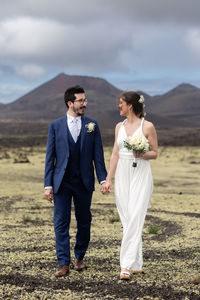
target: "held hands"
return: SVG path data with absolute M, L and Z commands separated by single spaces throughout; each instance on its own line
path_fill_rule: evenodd
M 107 180 L 106 179 L 106 183 L 105 181 L 102 185 L 101 183 L 101 187 L 100 191 L 101 191 L 103 195 L 105 195 L 109 194 L 109 193 L 112 189 L 112 185 L 111 181 Z
M 45 189 L 45 192 L 44 193 L 47 200 L 52 203 L 53 199 L 53 189 Z

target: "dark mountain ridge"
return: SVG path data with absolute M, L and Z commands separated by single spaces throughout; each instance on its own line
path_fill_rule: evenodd
M 200 123 L 200 89 L 194 86 L 187 84 L 182 84 L 164 94 L 159 96 L 153 97 L 147 103 L 147 110 L 151 113 L 158 114 L 161 116 L 175 119 L 184 122 L 192 124 L 195 127 L 199 127 Z
M 167 92 L 168 93 L 163 94 L 163 96 L 167 97 L 167 96 L 169 97 L 177 95 L 186 94 L 195 93 L 200 91 L 200 89 L 196 87 L 193 85 L 185 83 L 183 83 L 181 84 Z
M 116 123 L 122 121 L 117 108 L 117 97 L 122 91 L 112 85 L 107 81 L 101 78 L 85 76 L 72 76 L 61 73 L 54 78 L 40 85 L 22 97 L 11 103 L 7 104 L 0 104 L 0 131 L 6 133 L 6 129 L 9 134 L 25 133 L 45 134 L 50 121 L 64 115 L 66 111 L 66 107 L 64 103 L 64 93 L 67 87 L 75 85 L 80 85 L 84 87 L 88 101 L 88 106 L 85 114 L 97 120 L 101 128 L 106 132 L 113 132 Z M 147 113 L 146 119 L 153 122 L 157 128 L 167 128 L 169 129 L 177 127 L 199 127 L 200 121 L 200 89 L 189 84 L 181 84 L 163 95 L 151 97 L 143 91 L 138 91 L 145 96 L 145 110 Z
M 116 88 L 103 79 L 99 78 L 84 76 L 70 76 L 62 73 L 51 80 L 41 85 L 22 97 L 11 103 L 4 105 L 0 113 L 1 120 L 35 120 L 39 121 L 50 120 L 64 114 L 66 110 L 64 102 L 64 93 L 67 87 L 74 85 L 79 85 L 83 86 L 86 92 L 89 103 L 88 107 L 88 111 L 92 113 L 95 111 L 95 115 L 106 110 L 115 109 L 115 102 L 113 101 L 120 92 L 120 90 Z

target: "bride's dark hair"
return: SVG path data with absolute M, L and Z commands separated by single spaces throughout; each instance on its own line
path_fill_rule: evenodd
M 124 92 L 119 95 L 118 99 L 122 99 L 123 100 L 128 104 L 132 105 L 132 108 L 135 114 L 140 118 L 144 117 L 144 112 L 143 103 L 141 103 L 139 102 L 140 96 L 139 94 L 133 91 L 127 91 L 129 92 Z

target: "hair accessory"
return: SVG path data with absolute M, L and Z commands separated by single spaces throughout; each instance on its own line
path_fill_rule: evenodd
M 144 96 L 142 95 L 140 95 L 140 97 L 138 101 L 139 103 L 143 104 L 144 102 Z

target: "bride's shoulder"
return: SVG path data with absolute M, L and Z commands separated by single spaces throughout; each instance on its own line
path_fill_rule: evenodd
M 143 127 L 143 131 L 147 133 L 150 132 L 155 131 L 155 128 L 153 123 L 149 121 L 145 120 L 144 119 Z
M 120 128 L 123 123 L 124 122 L 120 122 L 118 123 L 117 123 L 115 128 L 118 129 Z
M 149 128 L 150 129 L 154 127 L 153 123 L 149 121 L 145 120 L 144 121 L 144 125 L 142 125 L 148 129 Z
M 120 128 L 123 123 L 124 122 L 119 122 L 118 124 L 117 122 L 115 129 L 115 133 L 117 134 Z

